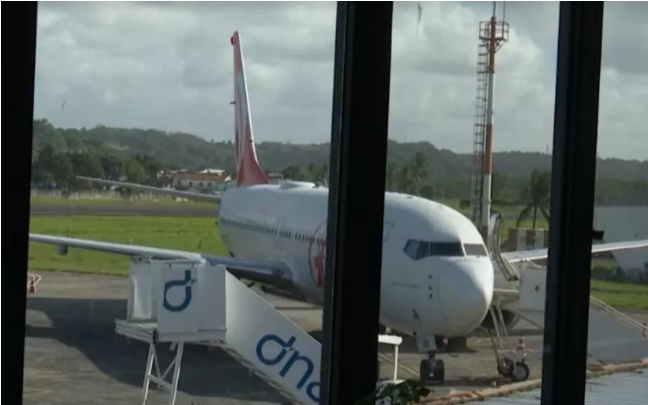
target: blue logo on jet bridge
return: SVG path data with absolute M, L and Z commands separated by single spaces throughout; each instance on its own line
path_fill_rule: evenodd
M 196 280 L 191 278 L 191 270 L 188 269 L 184 271 L 184 278 L 179 280 L 170 280 L 164 283 L 163 307 L 170 312 L 180 312 L 186 309 L 190 304 L 192 300 L 192 285 Z M 168 300 L 167 296 L 170 289 L 175 287 L 184 287 L 184 300 L 178 305 L 171 304 Z
M 319 375 L 314 376 L 314 381 L 309 382 L 312 376 L 314 369 L 314 365 L 313 360 L 302 354 L 297 350 L 291 349 L 296 340 L 296 336 L 292 336 L 286 341 L 274 334 L 265 334 L 258 342 L 256 348 L 256 355 L 260 362 L 267 366 L 276 366 L 283 362 L 290 350 L 291 353 L 278 374 L 284 379 L 297 363 L 302 363 L 300 370 L 304 370 L 301 377 L 296 385 L 297 390 L 301 390 L 305 389 L 308 397 L 316 403 L 319 403 L 319 394 L 320 386 Z M 264 348 L 268 348 L 271 353 L 277 353 L 277 348 L 281 348 L 280 352 L 272 357 L 267 357 Z

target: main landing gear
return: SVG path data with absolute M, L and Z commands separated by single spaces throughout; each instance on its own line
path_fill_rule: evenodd
M 424 386 L 430 383 L 434 383 L 443 384 L 445 377 L 445 365 L 443 360 L 439 359 L 435 359 L 435 352 L 429 352 L 427 358 L 428 359 L 422 359 L 420 363 L 419 373 L 420 375 L 420 383 Z

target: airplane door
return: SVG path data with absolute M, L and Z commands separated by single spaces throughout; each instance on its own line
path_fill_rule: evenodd
M 283 253 L 285 241 L 286 241 L 286 237 L 284 236 L 286 231 L 286 220 L 279 220 L 277 224 L 277 233 L 274 237 L 274 241 L 273 246 L 274 250 L 278 253 Z

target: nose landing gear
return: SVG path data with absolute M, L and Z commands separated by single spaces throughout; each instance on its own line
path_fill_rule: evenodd
M 443 384 L 445 377 L 445 365 L 443 360 L 438 360 L 435 356 L 440 347 L 443 343 L 443 339 L 441 337 L 433 336 L 417 336 L 417 346 L 419 351 L 427 353 L 427 358 L 422 360 L 421 360 L 419 368 L 420 381 L 421 385 L 426 385 L 429 383 Z
M 427 359 L 422 359 L 420 363 L 419 371 L 420 375 L 420 384 L 424 386 L 430 383 L 434 383 L 443 384 L 445 377 L 445 365 L 443 361 L 439 359 L 435 359 L 435 352 L 430 352 Z

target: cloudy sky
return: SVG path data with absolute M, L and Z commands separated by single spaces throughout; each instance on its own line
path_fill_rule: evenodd
M 240 30 L 244 51 L 256 141 L 270 140 L 303 143 L 328 141 L 330 134 L 335 2 L 108 2 L 40 3 L 39 8 L 35 114 L 63 127 L 90 127 L 100 124 L 112 126 L 152 128 L 193 133 L 208 139 L 225 140 L 233 138 L 233 111 L 229 103 L 233 97 L 232 49 L 228 41 L 233 31 Z M 399 2 L 395 5 L 390 126 L 390 138 L 402 141 L 425 140 L 457 152 L 471 152 L 476 85 L 477 33 L 479 21 L 489 18 L 491 2 L 424 2 L 421 26 L 417 25 L 417 7 L 415 2 Z M 509 41 L 498 51 L 495 108 L 495 150 L 547 151 L 552 137 L 558 3 L 508 2 L 505 15 L 511 29 Z M 648 58 L 642 50 L 648 41 L 648 6 L 642 3 L 606 3 L 599 142 L 601 156 L 648 160 Z

